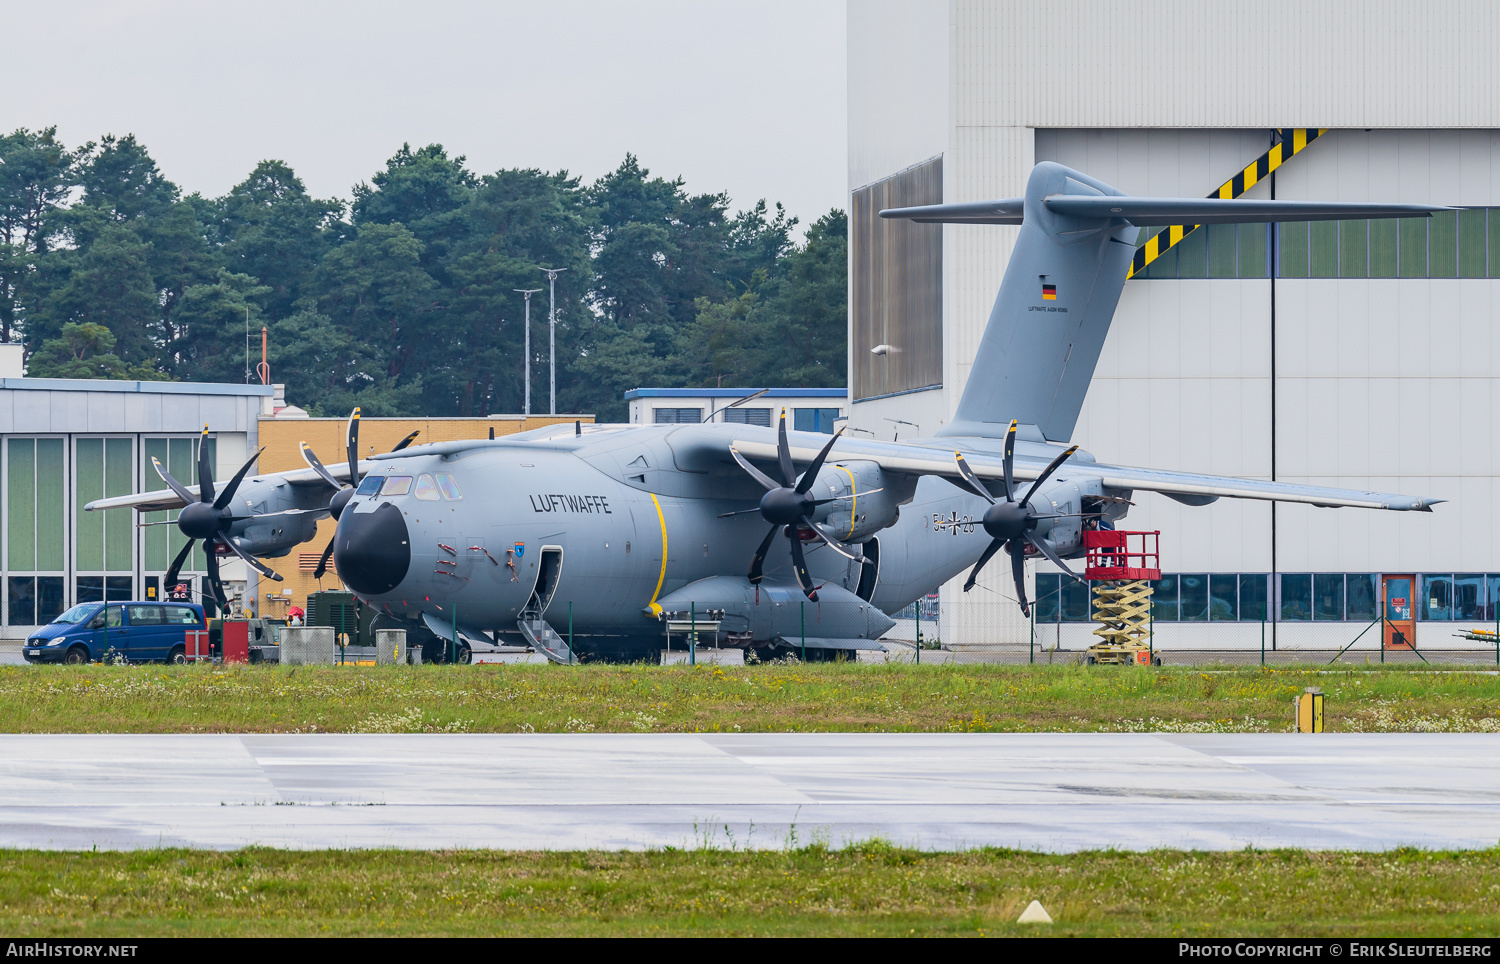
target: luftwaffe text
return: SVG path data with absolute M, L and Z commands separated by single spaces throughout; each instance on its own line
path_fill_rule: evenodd
M 529 496 L 534 511 L 539 513 L 564 512 L 613 514 L 605 497 L 596 495 L 537 494 Z

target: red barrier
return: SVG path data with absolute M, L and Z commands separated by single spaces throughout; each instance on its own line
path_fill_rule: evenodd
M 209 639 L 209 633 L 205 630 L 190 630 L 185 632 L 185 657 L 188 662 L 212 659 L 211 645 Z
M 223 620 L 222 625 L 223 655 L 223 663 L 249 663 L 249 622 L 242 620 Z

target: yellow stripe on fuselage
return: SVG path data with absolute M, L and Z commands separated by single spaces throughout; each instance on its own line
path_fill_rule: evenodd
M 658 580 L 655 587 L 648 607 L 653 615 L 658 615 L 662 612 L 662 608 L 656 601 L 663 585 L 667 568 L 668 554 L 668 537 L 663 512 L 657 496 L 653 493 L 651 497 L 656 510 L 661 532 L 662 548 L 661 546 L 662 557 Z

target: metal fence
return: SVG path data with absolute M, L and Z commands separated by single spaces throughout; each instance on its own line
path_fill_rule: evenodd
M 1437 666 L 1454 665 L 1500 667 L 1500 623 L 1418 622 L 1415 648 L 1388 648 L 1383 618 L 1370 621 L 1199 621 L 1151 622 L 1147 644 L 1164 665 L 1225 665 L 1346 664 Z M 930 599 L 897 615 L 897 626 L 882 639 L 889 651 L 882 659 L 906 661 L 919 658 L 915 645 L 919 635 L 925 647 L 920 654 L 921 662 L 1026 663 L 1079 663 L 1086 649 L 1098 641 L 1095 622 L 1050 620 L 1023 617 L 1015 601 L 998 595 L 984 599 Z M 1480 639 L 1464 638 L 1475 630 L 1489 634 Z

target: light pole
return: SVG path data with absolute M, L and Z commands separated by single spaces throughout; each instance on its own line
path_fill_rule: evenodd
M 524 385 L 524 414 L 528 417 L 531 413 L 530 384 L 530 360 L 529 315 L 530 298 L 532 294 L 539 292 L 543 289 L 512 289 L 518 293 L 523 293 L 525 302 L 525 321 L 524 348 L 525 362 Z
M 541 270 L 548 276 L 550 292 L 549 297 L 549 357 L 550 379 L 550 414 L 556 415 L 555 370 L 555 283 L 557 275 L 567 269 L 552 269 L 542 268 Z

